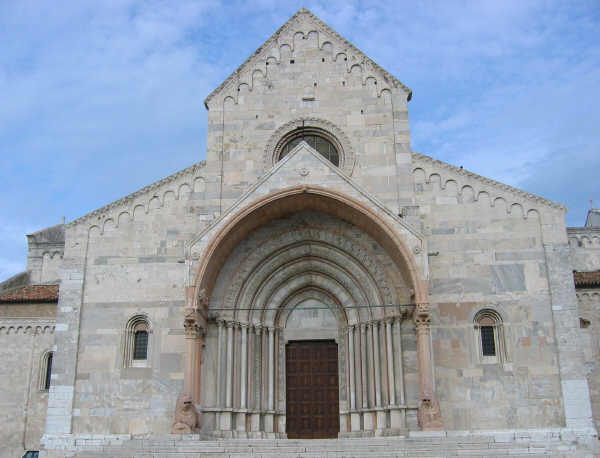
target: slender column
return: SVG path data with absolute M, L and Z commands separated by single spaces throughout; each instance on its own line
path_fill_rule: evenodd
M 226 407 L 231 409 L 232 405 L 232 396 L 233 392 L 232 388 L 233 376 L 233 322 L 227 322 L 227 358 L 226 365 L 227 363 L 226 378 Z
M 254 435 L 251 437 L 259 437 L 260 425 L 260 414 L 258 411 L 262 409 L 261 401 L 262 385 L 263 387 L 262 378 L 262 328 L 259 326 L 255 326 L 254 329 L 255 336 L 253 348 L 254 352 L 254 397 L 255 395 L 254 406 L 255 411 L 251 415 L 250 423 L 251 431 Z
M 348 357 L 349 377 L 350 399 L 350 408 L 353 410 L 356 406 L 355 380 L 354 353 L 354 326 L 350 326 L 348 329 Z
M 431 318 L 428 304 L 417 304 L 414 319 L 416 329 L 419 376 L 419 385 L 421 397 L 421 404 L 419 408 L 418 415 L 419 424 L 423 430 L 438 430 L 443 428 L 443 425 L 438 401 L 433 391 L 432 359 L 431 355 L 430 336 L 430 326 Z
M 399 389 L 400 399 L 400 404 L 403 405 L 405 404 L 404 376 L 403 371 L 403 361 L 402 338 L 402 332 L 401 330 L 402 320 L 399 316 L 394 323 L 394 327 L 396 328 L 397 340 L 398 345 L 397 346 L 398 353 L 397 357 L 398 381 L 397 381 Z
M 380 359 L 380 351 L 379 328 L 379 322 L 375 322 L 372 324 L 373 328 L 373 339 L 374 355 L 375 377 L 375 390 L 376 406 L 381 408 L 381 382 Z
M 249 327 L 245 324 L 241 324 L 241 358 L 240 391 L 240 407 L 244 410 L 247 406 L 247 327 Z
M 366 330 L 366 326 L 363 322 L 360 326 L 360 342 L 361 348 L 360 352 L 361 358 L 361 380 L 362 408 L 368 408 L 367 380 L 368 375 L 367 370 L 367 351 Z
M 216 404 L 218 408 L 222 405 L 221 396 L 221 382 L 222 374 L 221 376 L 222 368 L 222 363 L 223 331 L 223 321 L 218 319 L 217 324 L 218 333 L 217 348 L 217 369 L 216 396 Z
M 394 368 L 393 346 L 392 335 L 392 324 L 391 320 L 386 320 L 386 331 L 387 353 L 388 384 L 389 390 L 389 404 L 392 406 L 396 404 L 395 393 Z
M 274 367 L 275 363 L 274 352 L 274 328 L 270 327 L 268 330 L 268 410 L 274 410 Z

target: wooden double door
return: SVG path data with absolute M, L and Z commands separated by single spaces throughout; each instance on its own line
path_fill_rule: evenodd
M 286 345 L 286 431 L 288 438 L 337 438 L 339 431 L 339 391 L 338 368 L 338 347 L 335 341 L 292 341 Z

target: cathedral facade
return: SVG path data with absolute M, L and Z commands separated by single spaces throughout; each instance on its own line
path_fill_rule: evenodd
M 587 440 L 596 438 L 596 422 L 600 420 L 600 382 L 597 368 L 600 270 L 600 228 L 593 210 L 585 228 L 566 228 L 564 206 L 412 151 L 408 115 L 411 90 L 304 8 L 286 23 L 204 101 L 208 112 L 207 159 L 71 222 L 30 235 L 27 271 L 0 284 L 0 335 L 7 386 L 1 441 L 17 452 L 44 449 L 45 456 L 59 456 L 89 440 L 108 441 L 191 433 L 205 440 L 406 437 L 422 432 L 483 431 L 527 431 Z M 27 372 L 14 370 L 28 360 Z

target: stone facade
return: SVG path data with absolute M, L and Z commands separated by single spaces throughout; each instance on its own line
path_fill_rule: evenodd
M 596 323 L 597 295 L 574 288 L 572 265 L 587 271 L 600 270 L 600 259 L 592 248 L 569 242 L 561 205 L 411 151 L 408 118 L 410 90 L 309 12 L 301 9 L 205 101 L 209 114 L 206 160 L 67 224 L 29 237 L 28 274 L 5 282 L 7 289 L 53 282 L 58 271 L 61 287 L 52 342 L 24 334 L 11 342 L 8 370 L 49 344 L 56 348 L 47 410 L 31 392 L 20 389 L 32 381 L 14 380 L 20 398 L 36 404 L 35 426 L 27 429 L 32 441 L 24 445 L 16 439 L 23 429 L 6 432 L 15 450 L 35 446 L 42 432 L 47 456 L 97 449 L 140 436 L 162 438 L 174 429 L 176 399 L 192 399 L 198 412 L 197 439 L 286 439 L 288 432 L 286 344 L 293 341 L 326 340 L 336 343 L 340 438 L 390 436 L 447 438 L 484 431 L 531 439 L 537 436 L 576 442 L 595 439 L 599 394 L 595 363 L 598 345 L 597 327 L 582 329 L 580 318 Z M 307 142 L 300 142 L 283 159 L 279 155 L 286 140 L 313 135 L 329 141 L 339 153 L 339 165 L 332 164 Z M 143 358 L 131 356 L 137 333 L 130 323 L 143 323 L 149 344 Z
M 600 428 L 600 367 L 598 363 L 600 356 L 600 222 L 600 210 L 592 209 L 589 213 L 584 227 L 571 227 L 567 229 L 570 248 L 570 259 L 575 275 L 575 282 L 580 318 L 580 330 L 583 339 L 584 361 L 591 397 L 592 410 L 596 428 Z

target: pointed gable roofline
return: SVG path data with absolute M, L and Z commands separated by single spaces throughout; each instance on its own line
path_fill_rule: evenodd
M 233 72 L 214 90 L 205 98 L 204 103 L 207 109 L 210 101 L 227 87 L 233 81 L 239 78 L 240 74 L 265 50 L 271 45 L 276 44 L 279 37 L 294 21 L 302 15 L 306 15 L 320 27 L 322 31 L 341 42 L 346 48 L 359 56 L 374 69 L 379 72 L 386 81 L 390 82 L 393 87 L 401 87 L 407 94 L 407 101 L 410 101 L 412 97 L 412 90 L 395 77 L 380 66 L 371 59 L 363 52 L 335 31 L 306 8 L 301 8 L 289 19 L 243 63 Z

